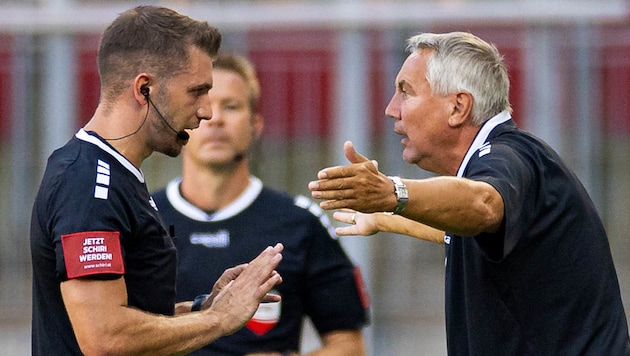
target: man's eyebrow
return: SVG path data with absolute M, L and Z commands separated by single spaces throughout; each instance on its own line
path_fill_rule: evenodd
M 203 90 L 207 90 L 208 91 L 212 88 L 212 84 L 208 83 L 205 83 L 189 88 L 189 91 Z

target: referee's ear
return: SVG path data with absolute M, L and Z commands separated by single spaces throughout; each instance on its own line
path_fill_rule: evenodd
M 466 123 L 467 119 L 472 121 L 472 110 L 474 99 L 471 93 L 467 92 L 459 92 L 453 95 L 452 104 L 452 109 L 448 120 L 449 126 L 454 127 L 452 128 L 458 127 Z

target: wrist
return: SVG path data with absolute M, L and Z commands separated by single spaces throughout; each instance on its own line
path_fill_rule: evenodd
M 373 233 L 382 232 L 391 232 L 388 226 L 388 219 L 390 219 L 393 214 L 392 212 L 379 212 L 373 214 L 374 218 L 373 220 L 374 224 L 374 229 L 377 230 Z
M 193 302 L 191 308 L 191 312 L 200 311 L 202 308 L 203 304 L 207 299 L 209 295 L 207 294 L 203 294 L 198 296 L 193 300 Z
M 409 199 L 408 195 L 408 191 L 406 186 L 398 176 L 390 176 L 388 177 L 394 185 L 394 192 L 396 197 L 397 203 L 393 210 L 393 214 L 401 215 L 407 204 Z

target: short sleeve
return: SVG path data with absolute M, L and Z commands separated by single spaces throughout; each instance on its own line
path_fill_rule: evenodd
M 87 277 L 95 279 L 115 279 L 124 274 L 123 255 L 121 240 L 127 229 L 123 227 L 128 224 L 124 219 L 121 211 L 120 196 L 111 188 L 107 199 L 101 199 L 95 198 L 95 190 L 96 168 L 93 176 L 84 172 L 78 173 L 70 166 L 68 170 L 58 177 L 54 191 L 48 202 L 48 207 L 50 211 L 48 223 L 50 227 L 55 248 L 56 264 L 56 272 L 58 280 L 63 281 L 70 278 Z M 72 260 L 66 260 L 70 255 Z
M 535 170 L 532 161 L 508 144 L 494 143 L 486 146 L 472 157 L 464 175 L 468 179 L 485 182 L 493 186 L 501 196 L 504 204 L 504 218 L 501 229 L 496 234 L 482 234 L 476 237 L 477 242 L 489 259 L 498 262 L 507 256 L 518 243 L 524 232 L 523 226 L 527 226 L 535 206 L 536 187 Z

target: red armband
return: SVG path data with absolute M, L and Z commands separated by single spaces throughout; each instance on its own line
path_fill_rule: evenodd
M 111 273 L 112 274 L 124 274 L 124 266 L 121 249 L 120 240 L 120 233 L 116 231 L 90 231 L 64 235 L 61 236 L 66 270 L 68 278 L 76 278 L 90 275 Z

